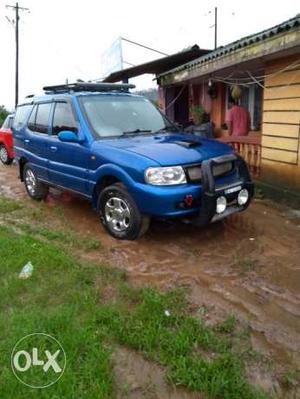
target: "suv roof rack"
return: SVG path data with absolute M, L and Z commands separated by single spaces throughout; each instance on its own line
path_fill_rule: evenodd
M 43 90 L 49 93 L 54 93 L 77 92 L 81 91 L 96 92 L 106 92 L 113 91 L 126 92 L 130 89 L 135 88 L 135 85 L 122 83 L 118 84 L 114 83 L 100 83 L 80 82 L 76 82 L 76 83 L 51 86 L 47 86 L 43 87 Z

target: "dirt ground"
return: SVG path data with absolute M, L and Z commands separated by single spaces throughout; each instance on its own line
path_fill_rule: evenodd
M 200 229 L 178 222 L 153 222 L 148 233 L 137 242 L 118 241 L 108 236 L 100 224 L 89 203 L 77 198 L 65 196 L 53 191 L 46 200 L 50 208 L 57 205 L 62 207 L 66 219 L 75 230 L 87 237 L 99 237 L 109 259 L 118 266 L 126 269 L 131 280 L 138 283 L 154 284 L 161 287 L 180 286 L 189 287 L 191 305 L 206 317 L 208 323 L 224 318 L 224 314 L 232 313 L 245 325 L 249 327 L 252 346 L 259 353 L 271 358 L 276 365 L 281 365 L 292 372 L 300 368 L 300 212 L 265 200 L 255 200 L 247 211 L 242 214 L 235 215 L 226 221 Z M 24 186 L 17 180 L 17 166 L 5 167 L 0 165 L 0 194 L 14 198 L 26 198 Z M 276 385 L 274 378 L 261 372 L 258 367 L 250 371 L 252 381 L 270 390 L 270 385 Z M 95 251 L 87 255 L 92 259 L 97 259 L 103 255 Z M 289 397 L 300 397 L 298 389 Z M 203 314 L 202 309 L 210 310 Z

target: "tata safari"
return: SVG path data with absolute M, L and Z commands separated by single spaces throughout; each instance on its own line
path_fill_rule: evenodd
M 73 192 L 89 200 L 107 231 L 115 238 L 133 240 L 145 233 L 152 218 L 183 218 L 201 226 L 218 221 L 236 212 L 244 211 L 248 206 L 253 195 L 253 185 L 245 161 L 236 154 L 230 146 L 215 140 L 206 139 L 182 131 L 172 123 L 147 99 L 128 92 L 132 85 L 101 83 L 77 83 L 73 84 L 44 87 L 45 94 L 38 97 L 30 97 L 17 107 L 13 128 L 15 157 L 19 165 L 20 179 L 24 182 L 28 195 L 37 201 L 47 197 L 49 186 Z

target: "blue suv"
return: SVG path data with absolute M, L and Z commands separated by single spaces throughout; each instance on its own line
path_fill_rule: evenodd
M 110 84 L 74 83 L 76 84 L 45 87 L 45 95 L 38 97 L 28 97 L 26 102 L 18 106 L 13 124 L 14 148 L 20 171 L 20 179 L 24 182 L 27 192 L 32 199 L 40 200 L 46 197 L 50 186 L 56 187 L 76 193 L 91 201 L 107 231 L 115 238 L 134 240 L 146 232 L 152 217 L 163 218 L 183 217 L 201 226 L 216 221 L 247 208 L 253 195 L 253 187 L 246 164 L 228 145 L 183 132 L 173 124 L 147 99 L 127 92 L 134 86 L 126 84 Z

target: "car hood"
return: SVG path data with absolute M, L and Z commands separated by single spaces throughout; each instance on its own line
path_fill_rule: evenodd
M 216 140 L 211 140 L 199 137 L 192 134 L 179 133 L 177 134 L 166 134 L 146 136 L 140 136 L 121 138 L 106 141 L 106 145 L 107 145 L 134 153 L 145 157 L 154 161 L 162 166 L 179 165 L 197 163 L 210 158 L 234 152 L 231 147 Z

